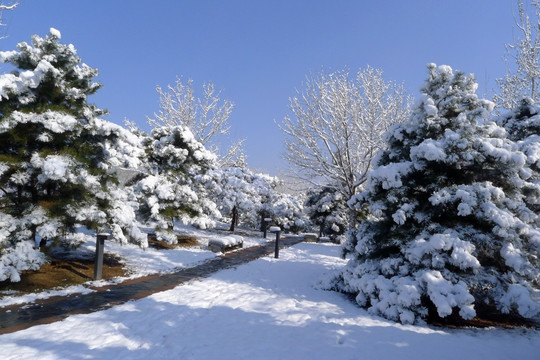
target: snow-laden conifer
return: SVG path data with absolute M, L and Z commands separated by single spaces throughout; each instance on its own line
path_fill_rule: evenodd
M 76 226 L 83 225 L 90 229 L 101 230 L 111 229 L 116 240 L 125 241 L 129 239 L 144 241 L 143 236 L 133 224 L 134 212 L 123 205 L 120 192 L 115 191 L 116 179 L 111 167 L 125 161 L 130 156 L 119 145 L 125 142 L 118 127 L 98 118 L 104 111 L 87 102 L 87 97 L 97 91 L 101 85 L 93 80 L 98 71 L 81 62 L 73 45 L 59 44 L 60 32 L 52 28 L 50 34 L 45 37 L 33 36 L 30 44 L 23 42 L 18 44 L 18 50 L 0 52 L 0 60 L 15 67 L 14 72 L 0 76 L 0 202 L 0 280 L 9 279 L 17 282 L 19 272 L 26 269 L 36 269 L 45 260 L 35 247 L 51 240 L 68 242 Z
M 215 160 L 215 154 L 209 151 L 198 141 L 194 137 L 189 129 L 181 125 L 154 127 L 149 135 L 143 137 L 143 143 L 146 153 L 146 166 L 143 170 L 142 178 L 135 184 L 134 188 L 139 205 L 138 211 L 144 221 L 156 221 L 158 237 L 170 243 L 176 243 L 177 239 L 173 232 L 175 221 L 179 220 L 185 223 L 191 223 L 205 228 L 213 224 L 211 217 L 218 215 L 215 203 L 206 195 L 204 187 L 197 182 L 196 178 L 212 168 Z
M 306 214 L 314 225 L 318 227 L 319 236 L 329 236 L 335 240 L 342 237 L 348 227 L 348 208 L 344 196 L 333 187 L 326 186 L 321 189 L 317 188 L 310 191 L 304 205 Z
M 369 212 L 368 218 L 349 237 L 343 248 L 352 258 L 338 276 L 333 287 L 356 295 L 356 301 L 371 313 L 406 323 L 413 323 L 427 316 L 431 308 L 442 318 L 456 312 L 465 319 L 475 317 L 477 309 L 490 308 L 505 313 L 514 311 L 525 317 L 535 316 L 540 307 L 530 296 L 532 288 L 538 286 L 540 233 L 534 225 L 539 217 L 524 202 L 523 188 L 531 185 L 524 174 L 528 172 L 525 155 L 518 150 L 515 143 L 507 139 L 505 130 L 488 120 L 493 103 L 478 98 L 475 92 L 477 85 L 472 76 L 452 71 L 451 67 L 429 64 L 429 79 L 422 89 L 423 95 L 417 104 L 409 121 L 392 127 L 387 136 L 388 149 L 380 153 L 376 166 L 369 175 L 365 191 L 351 200 L 350 205 Z

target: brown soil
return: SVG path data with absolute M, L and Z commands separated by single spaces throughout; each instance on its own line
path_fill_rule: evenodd
M 452 314 L 444 318 L 440 318 L 435 312 L 434 309 L 430 309 L 427 321 L 429 324 L 441 327 L 458 329 L 470 327 L 475 328 L 481 328 L 496 327 L 508 329 L 521 328 L 531 328 L 540 329 L 540 323 L 522 317 L 516 313 L 502 314 L 500 312 L 493 309 L 480 306 L 476 304 L 477 317 L 470 320 L 463 320 L 455 308 Z
M 433 325 L 441 327 L 458 329 L 471 327 L 472 328 L 481 328 L 496 327 L 508 329 L 523 328 L 533 328 L 538 329 L 540 328 L 540 324 L 534 322 L 534 321 L 515 316 L 504 316 L 498 319 L 481 318 L 477 317 L 470 320 L 456 319 L 446 319 L 429 322 Z
M 50 289 L 66 287 L 81 284 L 94 279 L 94 260 L 86 258 L 74 259 L 59 255 L 53 255 L 49 254 L 50 259 L 49 263 L 44 264 L 39 270 L 33 271 L 23 271 L 21 274 L 21 281 L 14 283 L 7 281 L 0 282 L 0 298 L 14 291 L 19 295 L 38 292 Z M 104 254 L 104 260 L 102 274 L 102 279 L 127 276 L 127 272 L 118 258 L 110 254 Z M 155 240 L 152 236 L 148 237 L 149 246 L 158 249 L 163 250 L 198 245 L 196 238 L 188 235 L 178 235 L 178 244 L 171 245 L 164 242 Z
M 21 275 L 21 281 L 14 283 L 7 281 L 0 282 L 0 291 L 18 291 L 17 295 L 28 293 L 38 292 L 59 287 L 65 287 L 84 283 L 93 279 L 94 275 L 94 261 L 85 259 L 72 259 L 52 258 L 49 263 L 43 265 L 39 270 L 33 271 L 23 271 Z M 119 259 L 109 254 L 105 254 L 102 275 L 102 279 L 110 279 L 116 277 L 127 276 L 126 272 Z

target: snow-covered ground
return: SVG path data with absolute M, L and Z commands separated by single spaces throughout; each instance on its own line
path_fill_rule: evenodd
M 339 257 L 339 246 L 328 244 L 302 243 L 280 252 L 280 259 L 268 256 L 234 269 L 224 270 L 208 278 L 193 281 L 173 289 L 103 311 L 85 315 L 74 315 L 60 322 L 32 327 L 26 330 L 0 336 L 0 353 L 3 359 L 277 359 L 535 359 L 540 359 L 540 331 L 487 329 L 446 330 L 424 326 L 404 326 L 371 316 L 340 294 L 319 289 L 318 283 L 324 274 L 344 263 Z

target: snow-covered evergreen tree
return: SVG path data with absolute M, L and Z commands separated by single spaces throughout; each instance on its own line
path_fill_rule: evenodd
M 320 236 L 329 236 L 334 240 L 343 235 L 348 228 L 348 214 L 349 210 L 344 196 L 333 187 L 328 186 L 321 189 L 317 188 L 310 191 L 304 205 L 306 214 L 312 222 L 317 228 Z
M 18 44 L 18 50 L 0 52 L 0 60 L 16 67 L 12 73 L 0 75 L 0 182 L 1 186 L 0 229 L 0 280 L 9 279 L 17 282 L 19 272 L 26 269 L 37 269 L 44 259 L 35 246 L 48 240 L 67 241 L 78 223 L 96 231 L 111 227 L 117 240 L 126 241 L 128 236 L 144 242 L 138 229 L 134 228 L 128 213 L 122 213 L 123 207 L 116 193 L 111 192 L 108 184 L 114 185 L 116 179 L 110 167 L 110 150 L 119 142 L 116 129 L 97 117 L 105 112 L 87 102 L 87 97 L 97 91 L 101 85 L 93 81 L 98 71 L 81 62 L 73 45 L 65 45 L 58 42 L 61 36 L 59 30 L 51 29 L 50 34 L 43 38 L 33 35 L 31 45 L 24 42 Z
M 536 213 L 540 215 L 540 194 L 536 185 L 540 183 L 540 104 L 534 104 L 532 99 L 528 98 L 523 98 L 516 108 L 512 111 L 498 118 L 498 124 L 504 127 L 508 134 L 508 138 L 517 143 L 518 147 L 526 156 L 526 162 L 531 171 L 530 175 L 527 174 L 528 180 L 535 185 L 526 187 L 524 189 L 525 200 Z
M 196 177 L 211 169 L 216 156 L 196 140 L 190 130 L 181 125 L 169 126 L 155 127 L 149 136 L 144 137 L 143 142 L 147 158 L 147 169 L 135 186 L 135 190 L 139 204 L 139 213 L 144 221 L 152 220 L 157 222 L 157 233 L 159 238 L 171 243 L 176 243 L 177 239 L 172 231 L 176 220 L 197 225 L 204 228 L 212 224 L 210 217 L 218 214 L 215 203 L 206 196 L 204 187 L 195 181 Z
M 116 124 L 94 117 L 89 128 L 91 136 L 99 140 L 100 147 L 104 154 L 104 159 L 100 166 L 109 176 L 100 180 L 104 184 L 108 194 L 109 207 L 105 211 L 109 221 L 107 225 L 113 239 L 125 243 L 129 241 L 137 243 L 143 247 L 147 247 L 147 236 L 138 227 L 135 210 L 139 207 L 130 188 L 125 186 L 124 178 L 126 173 L 140 173 L 140 169 L 144 169 L 146 158 L 141 136 Z
M 477 86 L 473 77 L 459 72 L 454 73 L 450 67 L 430 64 L 428 80 L 422 90 L 423 94 L 408 122 L 394 126 L 387 135 L 388 148 L 379 155 L 376 166 L 369 176 L 365 191 L 349 203 L 359 209 L 367 209 L 370 215 L 348 239 L 343 249 L 351 256 L 348 264 L 335 279 L 334 288 L 356 295 L 356 301 L 371 313 L 406 323 L 413 323 L 428 315 L 430 308 L 443 318 L 454 311 L 467 320 L 482 308 L 495 309 L 503 313 L 514 311 L 525 317 L 535 316 L 540 309 L 540 305 L 531 299 L 531 289 L 538 286 L 540 233 L 534 225 L 539 216 L 527 207 L 522 190 L 533 185 L 527 181 L 528 170 L 524 154 L 516 149 L 515 143 L 505 138 L 506 130 L 487 120 L 494 105 L 488 101 L 479 99 L 475 93 Z
M 262 218 L 272 218 L 274 224 L 279 226 L 288 231 L 297 232 L 303 229 L 306 225 L 307 219 L 304 214 L 301 202 L 292 195 L 279 193 L 276 188 L 281 183 L 278 178 L 250 170 L 244 160 L 236 163 L 237 166 L 215 169 L 208 172 L 205 176 L 199 177 L 200 182 L 204 183 L 212 197 L 216 202 L 222 217 L 231 219 L 231 232 L 239 223 L 255 229 L 260 227 Z

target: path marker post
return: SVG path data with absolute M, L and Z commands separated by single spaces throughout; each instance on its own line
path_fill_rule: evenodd
M 105 240 L 110 236 L 106 233 L 97 233 L 96 244 L 95 262 L 94 267 L 94 280 L 101 280 L 102 278 L 103 263 L 104 251 L 104 244 Z
M 280 227 L 274 226 L 273 226 L 269 228 L 270 232 L 271 232 L 276 234 L 275 249 L 275 254 L 274 256 L 276 259 L 279 258 L 279 243 L 281 230 Z
M 268 226 L 272 220 L 271 218 L 264 218 L 263 223 L 263 238 L 265 238 L 266 240 L 267 234 Z

